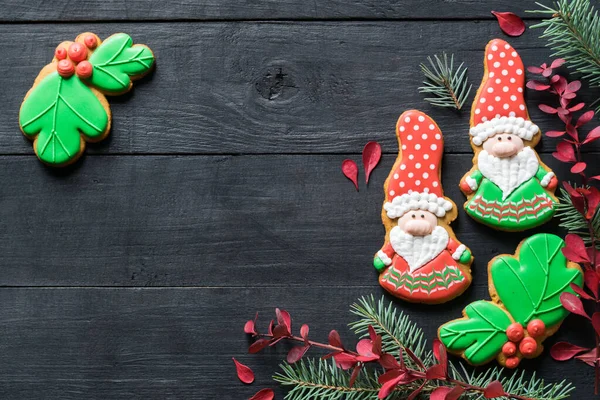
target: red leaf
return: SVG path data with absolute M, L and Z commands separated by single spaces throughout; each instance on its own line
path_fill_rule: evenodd
M 591 130 L 588 134 L 586 138 L 583 142 L 583 144 L 586 144 L 591 142 L 600 138 L 600 126 Z
M 413 361 L 419 366 L 424 369 L 425 369 L 425 367 L 421 359 L 417 357 L 411 349 L 407 347 L 405 347 L 404 350 Z
M 425 385 L 426 385 L 427 381 L 424 381 L 423 383 L 408 396 L 406 400 L 414 400 L 420 393 Z
M 402 379 L 401 375 L 384 383 L 381 388 L 378 394 L 378 398 L 380 399 L 384 399 L 390 394 L 400 381 Z
M 366 183 L 368 183 L 371 172 L 376 167 L 380 160 L 382 151 L 381 147 L 378 142 L 373 141 L 369 141 L 365 146 L 362 153 L 362 159 L 363 165 L 365 172 L 365 177 Z
M 538 104 L 539 109 L 545 113 L 550 114 L 555 114 L 558 112 L 557 109 L 550 106 L 544 104 L 540 104 L 539 106 Z
M 531 66 L 527 67 L 527 69 L 528 71 L 534 74 L 541 74 L 544 70 L 544 68 L 541 68 L 537 66 Z
M 577 80 L 569 83 L 568 84 L 566 90 L 571 93 L 577 92 L 581 87 L 581 81 Z
M 593 176 L 588 179 L 600 181 L 600 175 L 595 175 L 597 176 Z
M 446 372 L 444 366 L 440 364 L 435 364 L 427 369 L 426 372 L 426 378 L 429 379 L 445 379 L 446 375 Z
M 347 159 L 343 161 L 342 166 L 342 171 L 345 176 L 353 182 L 355 186 L 357 191 L 358 191 L 358 166 L 353 160 Z
M 266 389 L 262 389 L 258 392 L 252 397 L 248 400 L 273 400 L 274 398 L 274 392 L 272 389 L 264 388 Z
M 521 18 L 515 14 L 511 12 L 500 12 L 492 11 L 492 14 L 497 18 L 500 27 L 504 33 L 510 36 L 519 36 L 523 34 L 525 30 L 525 25 Z
M 582 303 L 580 299 L 576 295 L 569 292 L 565 292 L 560 295 L 560 300 L 563 307 L 572 313 L 582 316 L 588 319 L 590 318 L 585 311 Z
M 576 162 L 576 158 L 574 149 L 573 149 L 572 145 L 566 142 L 561 142 L 557 144 L 557 151 L 553 153 L 553 156 L 559 160 L 565 162 Z
M 562 77 L 558 75 L 555 75 L 550 78 L 551 83 L 555 84 L 556 83 L 560 80 L 561 80 Z
M 270 340 L 262 338 L 256 341 L 250 345 L 249 349 L 249 353 L 251 354 L 255 354 L 259 352 L 269 345 Z
M 587 200 L 587 210 L 585 218 L 589 220 L 592 219 L 595 214 L 600 203 L 600 191 L 595 187 L 591 187 L 589 193 L 585 196 Z
M 369 325 L 368 327 L 368 331 L 370 338 L 372 341 L 376 340 L 377 336 L 377 334 L 375 330 L 372 325 Z
M 569 111 L 572 112 L 578 111 L 582 109 L 585 105 L 585 103 L 581 102 L 574 106 L 569 108 Z
M 403 372 L 397 369 L 393 370 L 390 370 L 383 374 L 378 377 L 378 383 L 383 384 L 390 381 L 390 380 L 394 380 L 400 376 Z
M 234 358 L 232 358 L 234 362 L 239 380 L 243 383 L 247 384 L 251 384 L 254 380 L 255 379 L 253 371 L 250 368 L 243 364 L 239 362 Z
M 255 325 L 254 321 L 250 320 L 248 321 L 247 321 L 244 327 L 244 332 L 247 334 L 255 334 Z
M 585 286 L 593 293 L 595 298 L 598 298 L 598 288 L 600 281 L 600 280 L 596 272 L 592 270 L 585 270 L 584 273 L 584 278 Z
M 290 365 L 300 360 L 308 350 L 311 346 L 296 346 L 291 349 L 288 353 L 287 357 L 287 361 Z
M 532 80 L 527 82 L 526 86 L 530 89 L 538 91 L 544 91 L 550 88 L 551 86 L 543 82 L 535 80 Z
M 269 324 L 268 331 L 269 335 L 273 336 L 274 322 L 274 320 L 271 320 Z
M 361 354 L 360 355 L 369 357 L 374 355 L 372 351 L 373 344 L 371 340 L 369 339 L 362 339 L 357 343 L 356 347 L 357 353 Z
M 567 342 L 559 342 L 554 344 L 550 351 L 552 358 L 558 361 L 564 361 L 572 359 L 576 355 L 588 350 L 587 348 L 580 347 Z
M 347 370 L 353 367 L 357 364 L 358 361 L 355 356 L 352 355 L 347 353 L 340 352 L 333 355 L 334 360 L 335 360 L 338 367 L 344 369 L 342 370 Z
M 401 367 L 400 365 L 394 356 L 386 353 L 386 354 L 381 355 L 380 359 L 379 357 L 379 362 L 382 367 L 386 370 L 388 370 L 397 369 Z
M 459 386 L 455 386 L 451 391 L 446 394 L 445 399 L 446 400 L 457 400 L 464 392 L 465 391 L 463 387 Z
M 430 394 L 430 400 L 445 400 L 448 393 L 452 391 L 452 387 L 442 386 L 437 388 Z
M 355 367 L 354 368 L 349 381 L 349 387 L 352 388 L 359 374 L 362 367 L 362 365 L 358 365 Z
M 556 59 L 551 63 L 550 68 L 555 69 L 553 68 L 557 68 L 563 65 L 566 61 L 567 60 L 561 59 Z
M 595 363 L 597 359 L 596 353 L 597 355 L 596 349 L 591 349 L 585 353 L 577 356 L 575 358 L 582 361 L 591 366 L 595 366 Z
M 585 292 L 584 289 L 577 285 L 573 283 L 571 283 L 570 286 L 571 289 L 582 298 L 587 299 L 585 300 L 590 300 L 594 299 L 594 298 Z
M 309 327 L 307 324 L 303 324 L 301 327 L 300 332 L 301 337 L 304 339 L 305 344 L 309 344 L 308 336 L 309 332 Z
M 490 382 L 485 389 L 483 394 L 485 398 L 489 399 L 503 396 L 505 394 L 504 390 L 500 381 L 496 380 L 491 382 Z
M 335 347 L 342 348 L 343 348 L 343 345 L 339 334 L 336 330 L 332 330 L 329 334 L 328 339 L 330 345 Z
M 563 131 L 548 131 L 547 133 L 546 131 L 546 136 L 553 138 L 558 137 L 564 136 L 563 135 L 567 132 Z
M 290 336 L 290 333 L 287 328 L 283 325 L 278 325 L 274 327 L 273 332 L 273 336 L 276 338 L 282 338 Z
M 586 251 L 585 243 L 581 237 L 576 234 L 568 234 L 565 238 L 565 246 L 562 250 L 563 254 L 571 261 L 576 262 L 589 262 L 590 260 Z
M 592 324 L 595 330 L 597 335 L 600 335 L 600 312 L 596 312 L 592 315 L 591 322 L 592 320 Z
M 580 127 L 586 124 L 592 119 L 594 115 L 594 111 L 592 110 L 591 110 L 584 113 L 579 117 L 578 121 L 575 126 L 578 127 Z
M 439 363 L 445 366 L 447 363 L 447 352 L 445 347 L 441 342 L 440 340 L 436 338 L 433 342 L 433 351 L 436 359 L 437 359 Z
M 290 335 L 292 331 L 291 326 L 291 317 L 289 313 L 287 311 L 276 308 L 276 313 L 278 324 L 281 325 L 285 326 Z

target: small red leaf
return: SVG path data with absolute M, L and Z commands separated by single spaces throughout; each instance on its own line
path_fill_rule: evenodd
M 500 381 L 496 380 L 491 382 L 487 385 L 487 386 L 484 391 L 484 397 L 488 399 L 500 397 L 504 395 L 506 395 L 505 394 L 504 390 Z
M 600 126 L 591 130 L 588 134 L 586 138 L 583 142 L 583 144 L 586 144 L 591 142 L 600 138 Z
M 303 324 L 301 327 L 300 332 L 301 337 L 304 339 L 305 344 L 309 345 L 308 333 L 309 335 L 309 327 L 307 324 Z
M 359 374 L 362 367 L 362 365 L 358 365 L 354 367 L 354 368 L 349 381 L 349 387 L 352 388 Z
M 579 103 L 574 106 L 569 108 L 569 111 L 572 112 L 578 111 L 582 109 L 585 105 L 586 104 L 582 102 L 580 103 Z
M 553 153 L 553 156 L 559 160 L 565 162 L 576 162 L 575 152 L 572 145 L 566 142 L 561 142 L 557 144 L 556 152 Z
M 585 292 L 584 289 L 577 285 L 573 283 L 571 283 L 570 286 L 571 289 L 582 298 L 587 300 L 591 300 L 594 299 L 594 298 Z
M 584 362 L 589 365 L 593 367 L 595 365 L 597 358 L 597 350 L 595 349 L 591 349 L 585 353 L 577 356 L 575 358 Z
M 266 388 L 262 389 L 249 399 L 250 400 L 273 400 L 274 398 L 274 392 L 272 389 Z
M 268 331 L 269 335 L 273 335 L 274 324 L 274 320 L 271 320 L 269 324 Z
M 457 400 L 464 392 L 465 391 L 463 387 L 459 386 L 455 386 L 451 391 L 446 394 L 445 399 L 446 400 Z
M 557 68 L 563 65 L 566 61 L 567 60 L 561 59 L 556 59 L 551 63 L 550 68 L 555 69 L 553 68 Z
M 308 350 L 311 346 L 296 346 L 289 350 L 287 357 L 287 361 L 289 364 L 293 364 L 300 360 Z
M 440 364 L 435 364 L 427 369 L 426 372 L 426 378 L 429 379 L 445 379 L 446 375 L 446 372 L 444 366 Z
M 342 166 L 342 171 L 345 176 L 353 182 L 355 186 L 357 191 L 358 191 L 358 166 L 353 160 L 347 159 L 343 161 Z
M 292 330 L 291 329 L 291 317 L 289 313 L 287 311 L 276 308 L 276 313 L 278 324 L 286 327 L 287 331 L 287 332 L 291 334 Z
M 580 127 L 584 125 L 590 121 L 593 117 L 594 116 L 594 112 L 595 111 L 591 110 L 584 113 L 579 117 L 578 121 L 575 126 L 578 127 Z
M 376 340 L 377 336 L 377 334 L 375 330 L 371 324 L 370 326 L 369 324 L 368 329 L 369 336 L 371 340 L 372 341 Z
M 553 138 L 558 137 L 564 136 L 563 135 L 567 132 L 563 131 L 547 131 L 546 134 L 546 136 Z
M 381 147 L 378 142 L 373 141 L 369 141 L 365 146 L 362 153 L 362 159 L 363 165 L 365 172 L 365 180 L 368 184 L 370 174 L 380 161 L 382 151 Z
M 540 104 L 539 106 L 538 104 L 539 109 L 545 113 L 550 114 L 555 114 L 558 112 L 557 109 L 550 106 L 544 104 Z
M 585 270 L 584 273 L 584 278 L 585 286 L 593 293 L 595 298 L 598 298 L 598 289 L 600 282 L 600 280 L 596 272 L 592 270 Z
M 400 365 L 394 356 L 386 353 L 386 354 L 381 355 L 380 359 L 379 360 L 380 365 L 386 370 L 388 370 L 397 369 L 401 367 Z
M 576 262 L 590 262 L 586 249 L 585 244 L 582 238 L 576 234 L 570 233 L 565 238 L 565 246 L 562 250 L 563 254 L 571 261 Z
M 593 176 L 588 179 L 600 181 L 600 175 L 595 175 L 597 176 Z
M 586 219 L 591 220 L 595 214 L 600 203 L 600 191 L 595 187 L 590 187 L 589 193 L 585 196 L 587 200 L 587 206 Z
M 532 80 L 527 82 L 526 86 L 530 89 L 538 91 L 544 91 L 550 88 L 551 86 L 543 82 L 535 80 Z
M 249 348 L 249 352 L 250 354 L 254 354 L 259 352 L 269 345 L 270 340 L 262 338 L 258 340 L 251 344 Z
M 597 335 L 600 335 L 600 312 L 596 312 L 592 315 L 591 322 L 592 320 L 592 324 L 595 330 Z
M 582 303 L 580 299 L 574 294 L 569 292 L 565 292 L 560 295 L 560 300 L 563 307 L 572 313 L 582 316 L 590 320 L 590 318 L 585 311 Z
M 500 27 L 504 33 L 510 36 L 519 36 L 523 34 L 525 30 L 525 25 L 521 18 L 515 14 L 511 12 L 500 12 L 492 11 L 492 14 L 497 18 Z
M 402 379 L 401 375 L 384 383 L 380 389 L 378 396 L 379 399 L 384 399 L 390 394 L 400 381 Z
M 356 365 L 358 361 L 355 356 L 345 353 L 341 352 L 333 355 L 334 360 L 336 361 L 336 365 L 340 368 L 344 370 L 348 370 Z
M 234 358 L 232 358 L 234 362 L 239 380 L 243 383 L 247 384 L 251 384 L 254 380 L 255 379 L 253 371 L 250 368 L 243 364 L 239 362 Z
M 332 330 L 329 334 L 328 338 L 329 342 L 330 345 L 335 347 L 342 348 L 343 348 L 343 345 L 339 334 L 336 330 Z
M 408 396 L 406 400 L 414 400 L 420 393 L 425 385 L 426 385 L 427 381 L 424 381 L 423 383 Z
M 452 387 L 442 386 L 437 388 L 430 394 L 430 400 L 445 400 L 448 393 L 452 391 Z
M 363 356 L 369 357 L 374 355 L 372 351 L 372 341 L 369 339 L 362 339 L 357 343 L 356 347 L 357 353 L 358 353 Z
M 550 349 L 550 354 L 552 358 L 558 361 L 564 361 L 572 359 L 576 355 L 588 350 L 587 348 L 580 347 L 567 342 L 558 342 L 552 346 L 551 351 Z
M 541 74 L 544 70 L 544 69 L 537 66 L 530 66 L 526 68 L 528 71 L 534 74 Z
M 577 80 L 575 81 L 573 81 L 567 84 L 567 88 L 566 89 L 567 91 L 573 93 L 578 91 L 581 87 L 581 81 Z
M 255 324 L 253 320 L 248 320 L 250 321 L 247 321 L 244 327 L 244 332 L 247 334 L 254 334 L 255 332 Z
M 587 165 L 586 164 L 585 162 L 579 162 L 572 166 L 571 171 L 573 173 L 577 174 L 581 173 L 585 170 Z

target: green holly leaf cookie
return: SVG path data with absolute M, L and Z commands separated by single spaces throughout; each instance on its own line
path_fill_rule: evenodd
M 83 139 L 98 140 L 106 134 L 109 123 L 109 115 L 103 105 L 90 88 L 83 83 L 76 75 L 65 79 L 56 72 L 52 72 L 31 90 L 21 107 L 19 119 L 21 129 L 28 137 L 33 138 L 37 136 L 35 144 L 35 151 L 40 160 L 49 164 L 56 165 L 66 164 L 77 158 L 83 147 Z
M 464 311 L 465 317 L 460 319 L 449 322 L 441 326 L 439 332 L 439 337 L 442 342 L 450 351 L 455 353 L 464 352 L 464 357 L 471 363 L 477 365 L 487 363 L 495 357 L 507 341 L 506 329 L 512 322 L 506 312 L 493 302 L 483 301 L 477 301 L 467 306 Z
M 541 319 L 548 328 L 560 322 L 568 315 L 568 311 L 560 304 L 560 295 L 564 292 L 573 292 L 570 288 L 571 283 L 582 285 L 582 272 L 577 268 L 567 268 L 568 263 L 561 251 L 565 244 L 563 240 L 555 235 L 545 234 L 538 234 L 524 240 L 521 245 L 518 258 L 513 256 L 502 256 L 495 259 L 490 267 L 490 271 L 495 290 L 504 306 L 516 321 L 525 326 L 531 319 Z
M 143 45 L 134 45 L 130 36 L 124 33 L 119 33 L 109 37 L 94 51 L 89 60 L 93 67 L 93 74 L 87 81 L 104 92 L 111 94 L 117 94 L 127 91 L 131 86 L 131 76 L 139 76 L 144 74 L 149 71 L 154 62 L 154 56 L 151 50 L 147 47 Z

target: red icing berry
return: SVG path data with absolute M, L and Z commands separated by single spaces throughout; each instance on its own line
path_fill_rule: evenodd
M 69 58 L 73 61 L 77 63 L 82 61 L 86 59 L 87 57 L 87 51 L 86 47 L 79 43 L 72 43 L 69 47 L 68 52 Z
M 91 76 L 93 72 L 93 68 L 92 64 L 88 61 L 81 61 L 76 67 L 76 71 L 77 76 L 83 79 L 87 79 Z
M 546 328 L 544 323 L 542 320 L 538 319 L 533 319 L 535 320 L 530 321 L 527 326 L 527 330 L 530 336 L 534 338 L 542 337 L 545 333 Z
M 502 348 L 502 353 L 508 357 L 514 356 L 515 355 L 517 351 L 517 347 L 515 343 L 512 342 L 508 342 L 504 344 Z
M 66 59 L 67 55 L 67 51 L 66 49 L 62 47 L 58 47 L 55 51 L 55 56 L 58 60 L 62 60 Z
M 93 49 L 97 47 L 97 38 L 93 35 L 86 35 L 84 38 L 84 42 L 86 46 L 90 49 Z
M 507 336 L 510 341 L 515 343 L 519 342 L 523 339 L 524 335 L 524 330 L 521 324 L 517 323 L 511 323 L 513 324 L 509 325 L 506 331 Z
M 520 342 L 519 347 L 520 352 L 525 356 L 530 356 L 534 354 L 537 350 L 538 345 L 535 339 L 531 337 L 526 337 Z
M 65 78 L 71 77 L 74 73 L 75 72 L 75 68 L 73 64 L 70 60 L 65 60 L 58 61 L 57 70 L 59 74 L 59 75 Z
M 513 369 L 517 367 L 520 361 L 518 357 L 508 357 L 505 362 L 505 366 L 510 369 Z

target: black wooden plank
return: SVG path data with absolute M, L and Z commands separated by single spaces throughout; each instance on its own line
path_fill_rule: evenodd
M 264 329 L 276 306 L 288 309 L 294 319 L 293 329 L 297 331 L 301 323 L 309 323 L 312 338 L 325 341 L 330 329 L 338 329 L 349 347 L 355 343 L 355 338 L 345 325 L 355 318 L 347 311 L 351 303 L 361 296 L 372 294 L 379 298 L 381 290 L 370 286 L 349 287 L 341 286 L 323 287 L 240 288 L 140 289 L 0 289 L 0 351 L 2 355 L 0 366 L 0 391 L 3 399 L 59 399 L 63 400 L 98 399 L 226 399 L 236 400 L 248 398 L 261 387 L 276 387 L 270 377 L 284 357 L 287 346 L 281 345 L 275 350 L 252 356 L 246 354 L 248 342 L 242 329 L 244 322 L 260 311 L 260 326 Z M 541 358 L 522 363 L 530 372 L 534 370 L 548 382 L 568 379 L 578 386 L 573 398 L 591 399 L 593 369 L 579 362 L 560 365 L 552 361 L 547 350 Z M 433 339 L 438 325 L 457 315 L 470 298 L 469 294 L 450 304 L 435 306 L 418 306 L 397 302 L 424 330 L 427 337 Z M 593 342 L 592 331 L 581 328 L 581 320 L 570 316 L 558 335 L 546 343 L 567 339 L 583 344 Z M 255 369 L 257 380 L 252 386 L 245 386 L 237 380 L 231 357 L 235 357 Z M 277 387 L 277 398 L 283 398 L 283 391 Z M 317 350 L 310 351 L 313 356 L 324 355 Z
M 381 246 L 384 234 L 380 219 L 383 183 L 396 157 L 387 155 L 373 174 L 367 190 L 361 171 L 359 193 L 341 173 L 340 164 L 348 155 L 296 156 L 199 156 L 88 157 L 71 169 L 57 171 L 43 166 L 33 157 L 12 156 L 0 158 L 0 179 L 3 183 L 3 194 L 0 200 L 0 253 L 2 260 L 1 286 L 212 286 L 351 285 L 376 283 L 376 276 L 371 264 L 373 255 Z M 532 233 L 508 234 L 500 233 L 475 223 L 462 212 L 454 228 L 459 239 L 471 247 L 477 260 L 474 268 L 475 285 L 485 285 L 484 272 L 487 261 L 500 252 L 513 252 L 520 240 Z M 461 205 L 464 199 L 457 186 L 460 178 L 471 166 L 471 155 L 446 155 L 443 180 L 448 196 Z M 572 177 L 551 155 L 543 157 L 562 179 Z M 548 224 L 539 230 L 553 230 Z
M 213 20 L 264 19 L 346 19 L 350 18 L 371 19 L 413 19 L 417 18 L 442 19 L 492 18 L 490 10 L 517 12 L 527 18 L 524 10 L 536 8 L 532 5 L 506 0 L 497 0 L 490 4 L 474 0 L 439 1 L 433 0 L 404 0 L 399 2 L 391 0 L 353 0 L 349 1 L 329 0 L 304 1 L 298 0 L 265 0 L 257 2 L 250 0 L 213 0 L 205 1 L 185 0 L 181 1 L 139 0 L 116 0 L 112 1 L 90 0 L 80 1 L 75 5 L 67 0 L 59 0 L 51 2 L 40 0 L 33 0 L 25 2 L 16 0 L 4 0 L 0 6 L 0 21 L 61 21 L 181 20 Z
M 473 22 L 392 22 L 236 23 L 70 24 L 0 25 L 0 36 L 12 39 L 0 42 L 2 75 L 0 85 L 11 90 L 3 91 L 4 112 L 0 114 L 0 154 L 32 154 L 30 143 L 20 134 L 17 123 L 20 103 L 42 65 L 51 59 L 55 46 L 63 40 L 74 38 L 81 31 L 92 30 L 104 37 L 118 31 L 129 32 L 136 42 L 148 44 L 158 56 L 156 73 L 136 84 L 132 94 L 111 99 L 114 123 L 111 137 L 102 143 L 88 146 L 88 151 L 103 154 L 139 154 L 358 153 L 368 140 L 379 140 L 387 152 L 395 151 L 394 126 L 400 113 L 409 108 L 423 109 L 434 117 L 445 133 L 448 152 L 471 152 L 468 135 L 470 100 L 463 115 L 427 105 L 417 90 L 423 78 L 418 66 L 429 55 L 449 50 L 469 66 L 471 80 L 477 88 L 482 74 L 483 50 L 488 40 L 501 34 L 495 21 Z M 527 65 L 541 63 L 549 58 L 550 53 L 536 32 L 528 32 L 521 37 L 509 40 L 520 50 Z M 560 120 L 540 112 L 532 99 L 530 106 L 532 118 L 544 130 L 561 129 Z M 555 140 L 544 140 L 541 149 L 548 152 L 555 148 Z

